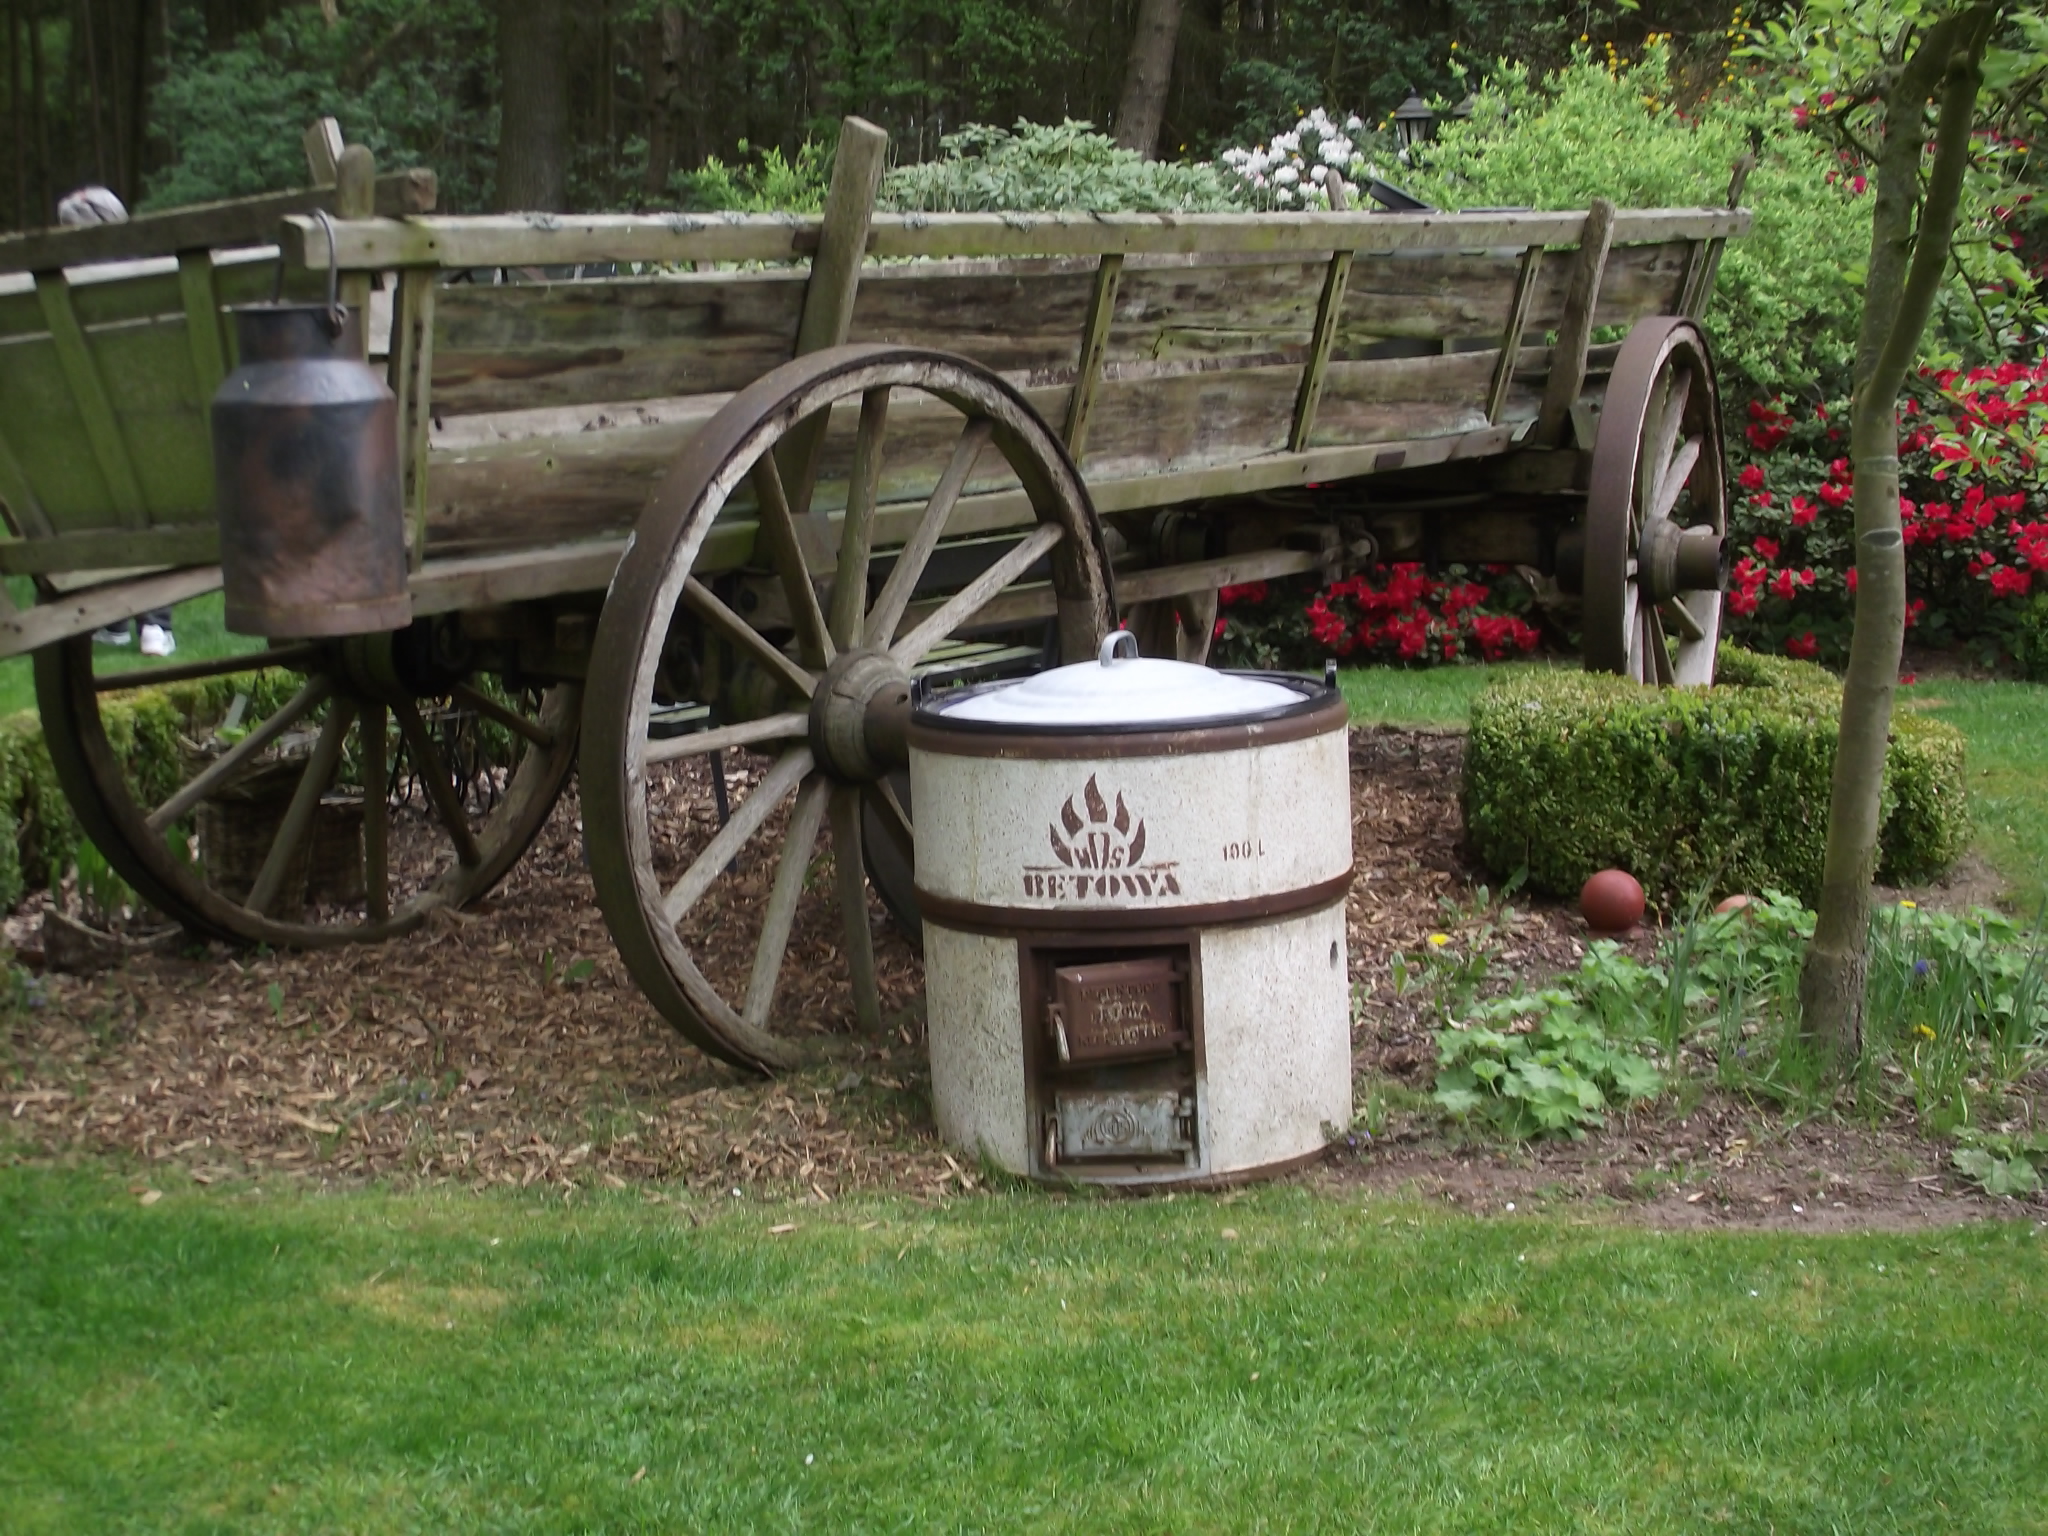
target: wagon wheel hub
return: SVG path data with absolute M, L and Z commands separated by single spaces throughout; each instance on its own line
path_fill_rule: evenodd
M 863 649 L 842 654 L 827 668 L 810 700 L 808 735 L 813 753 L 825 771 L 841 782 L 870 785 L 908 762 L 906 735 L 910 712 L 911 686 L 909 671 L 885 651 Z
M 1687 592 L 1725 590 L 1730 552 L 1727 541 L 1713 527 L 1701 526 L 1681 529 L 1671 520 L 1659 520 L 1645 528 L 1637 548 L 1638 582 L 1647 601 L 1659 604 Z

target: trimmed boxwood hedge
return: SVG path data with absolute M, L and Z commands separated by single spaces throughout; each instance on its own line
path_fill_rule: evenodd
M 28 890 L 58 879 L 73 860 L 81 832 L 55 776 L 38 717 L 31 711 L 0 719 L 0 911 L 10 911 Z M 138 689 L 102 700 L 109 743 L 122 758 L 141 792 L 153 799 L 164 799 L 181 784 L 185 742 L 198 732 L 199 722 L 219 719 L 238 684 L 223 678 Z
M 1663 904 L 1696 894 L 1781 889 L 1812 903 L 1819 894 L 1840 693 L 1838 681 L 1816 665 L 1723 647 L 1715 687 L 1702 690 L 1645 688 L 1617 677 L 1558 669 L 1488 687 L 1474 703 L 1465 760 L 1464 807 L 1468 839 L 1484 866 L 1503 877 L 1525 867 L 1531 888 L 1558 896 L 1574 895 L 1587 877 L 1605 866 L 1628 870 Z M 1899 884 L 1938 876 L 1962 853 L 1970 833 L 1961 734 L 1953 727 L 1902 710 L 1895 712 L 1883 804 L 1880 877 Z

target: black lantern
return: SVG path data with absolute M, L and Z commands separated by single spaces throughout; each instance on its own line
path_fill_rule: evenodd
M 1409 96 L 1393 113 L 1393 120 L 1399 147 L 1405 151 L 1430 140 L 1433 136 L 1437 116 L 1412 87 Z

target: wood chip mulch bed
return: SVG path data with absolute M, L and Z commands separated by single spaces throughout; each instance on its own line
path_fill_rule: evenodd
M 916 959 L 874 908 L 887 1026 L 879 1038 L 853 1034 L 830 922 L 801 923 L 789 973 L 808 1025 L 837 1038 L 831 1063 L 773 1081 L 729 1069 L 688 1046 L 640 997 L 614 953 L 591 891 L 573 790 L 529 854 L 479 911 L 439 915 L 415 936 L 379 947 L 276 955 L 212 947 L 139 957 L 97 976 L 32 976 L 0 1016 L 0 1147 L 24 1156 L 99 1154 L 179 1168 L 201 1183 L 287 1175 L 322 1185 L 379 1181 L 549 1188 L 640 1187 L 653 1194 L 830 1201 L 876 1187 L 935 1199 L 977 1188 L 978 1170 L 937 1143 L 930 1116 Z M 1521 1148 L 1461 1139 L 1417 1116 L 1341 1147 L 1309 1178 L 1417 1191 L 1480 1211 L 1555 1199 L 1604 1203 L 1665 1225 L 1707 1222 L 1919 1225 L 1997 1209 L 1955 1186 L 1938 1146 L 1902 1128 L 1787 1127 L 1782 1116 L 1711 1096 L 1688 1113 L 1640 1113 L 1582 1141 Z M 1435 1059 L 1428 1021 L 1393 987 L 1389 959 L 1470 918 L 1477 874 L 1463 859 L 1457 797 L 1464 740 L 1453 732 L 1379 728 L 1353 732 L 1354 836 L 1359 875 L 1350 899 L 1351 970 L 1362 1000 L 1356 1049 L 1360 1080 L 1427 1089 Z M 1533 903 L 1504 942 L 1502 963 L 1533 979 L 1576 966 L 1586 935 L 1566 908 Z M 9 928 L 34 926 L 30 907 Z

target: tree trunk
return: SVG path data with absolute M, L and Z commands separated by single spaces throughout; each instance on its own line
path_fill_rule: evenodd
M 676 159 L 678 115 L 683 104 L 684 22 L 679 6 L 662 5 L 648 29 L 647 64 L 644 73 L 647 91 L 647 157 L 642 188 L 650 201 L 663 200 Z
M 1121 147 L 1134 150 L 1148 158 L 1156 158 L 1159 133 L 1164 113 L 1185 0 L 1139 0 L 1135 35 L 1132 42 L 1120 103 L 1117 111 L 1115 141 Z
M 1816 929 L 1799 981 L 1803 1030 L 1842 1071 L 1854 1064 L 1862 1050 L 1870 892 L 1877 865 L 1881 804 L 1893 697 L 1902 650 L 1906 601 L 1899 496 L 1897 398 L 1945 272 L 1968 153 L 1983 54 L 1996 12 L 1982 5 L 1931 27 L 1888 95 L 1851 424 L 1858 591 L 1833 774 L 1821 898 Z M 1916 232 L 1913 217 L 1922 152 L 1927 99 L 1939 91 L 1941 104 L 1936 151 Z
M 501 85 L 501 108 L 496 179 L 496 206 L 502 211 L 563 211 L 566 207 L 568 81 L 565 0 L 497 0 L 498 44 Z

